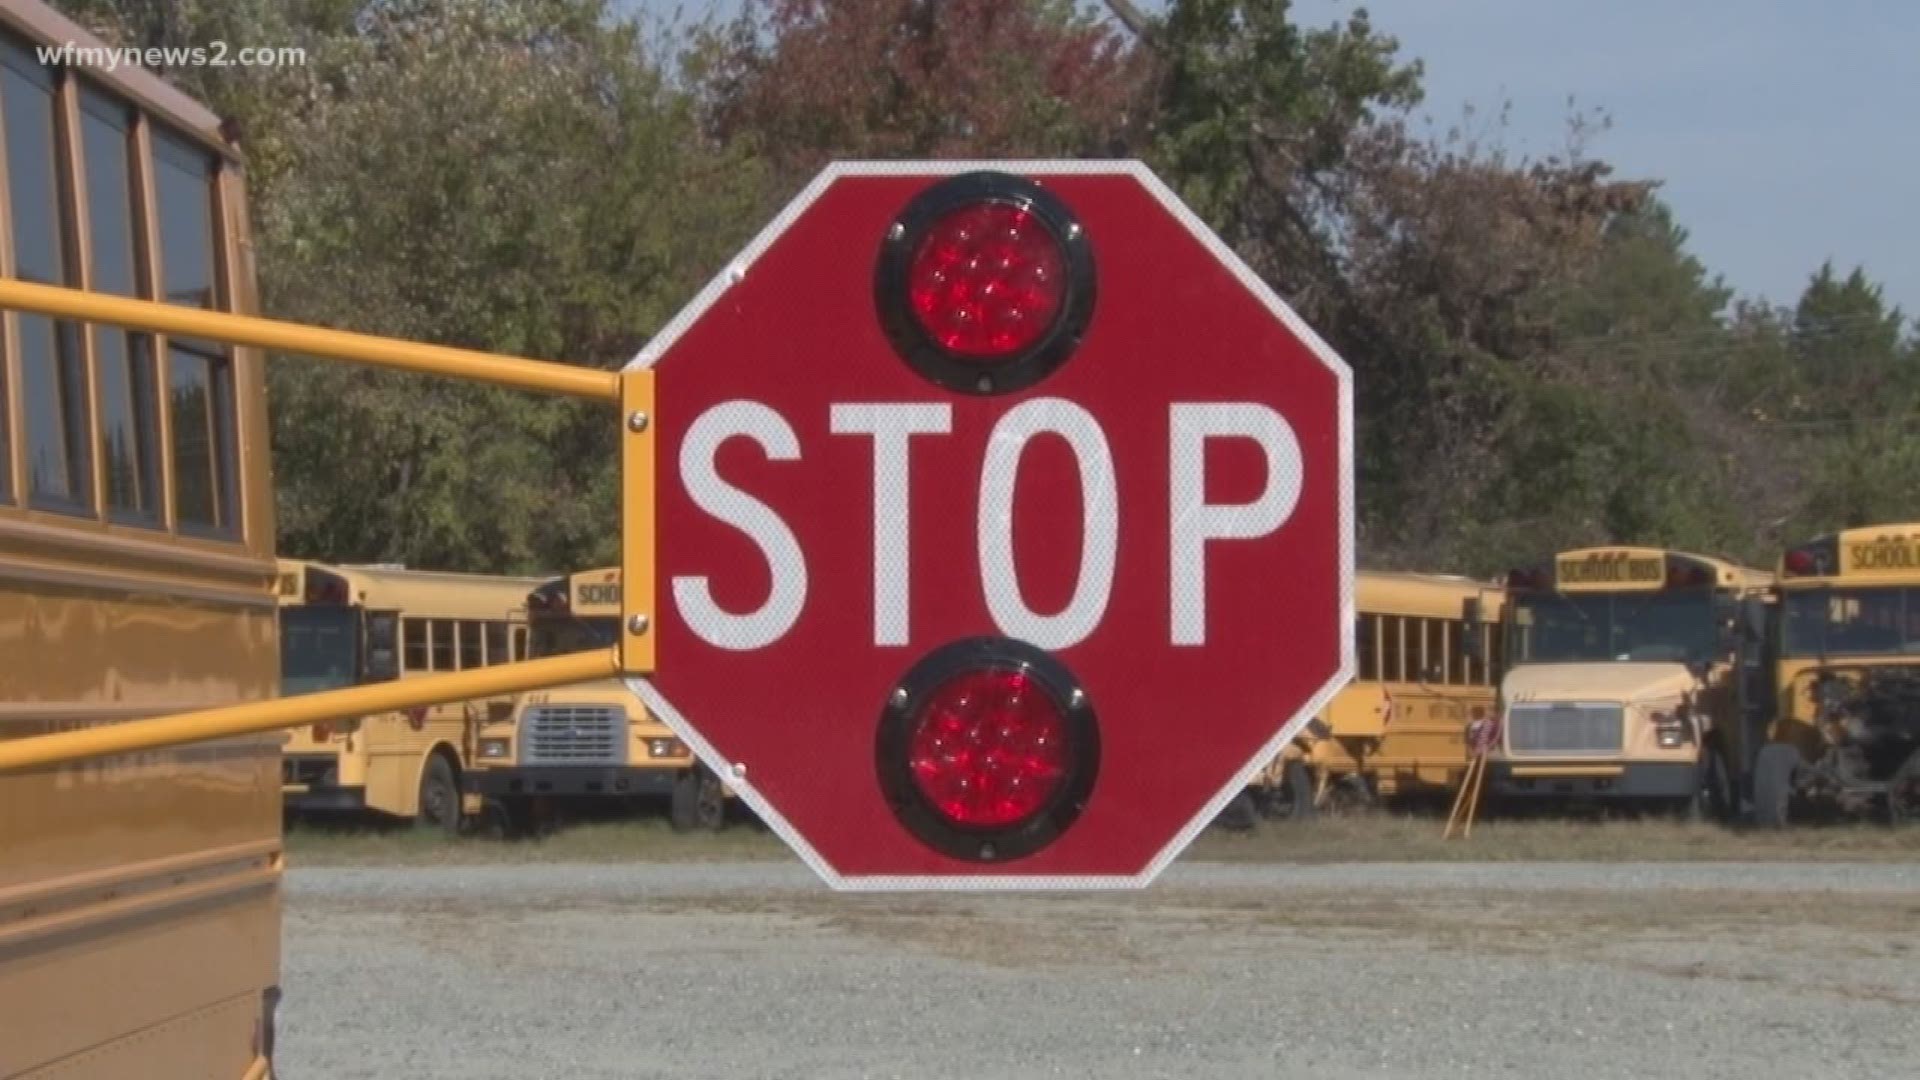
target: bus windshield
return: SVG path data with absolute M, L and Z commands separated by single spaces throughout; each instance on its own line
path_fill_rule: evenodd
M 531 620 L 529 649 L 531 658 L 540 658 L 611 647 L 617 641 L 618 618 L 614 616 L 597 616 L 585 618 L 569 617 Z
M 295 695 L 353 686 L 356 681 L 358 608 L 331 606 L 295 606 L 280 609 L 282 694 Z
M 1712 592 L 1690 590 L 1643 593 L 1531 594 L 1515 598 L 1515 660 L 1526 662 L 1636 661 L 1706 662 L 1717 653 L 1718 637 L 1713 617 Z
M 1910 587 L 1795 590 L 1785 595 L 1785 654 L 1792 657 L 1812 657 L 1836 655 L 1920 655 L 1920 588 Z

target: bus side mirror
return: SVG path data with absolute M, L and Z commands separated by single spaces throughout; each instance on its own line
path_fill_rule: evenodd
M 392 681 L 400 678 L 399 647 L 399 613 L 388 611 L 370 611 L 365 614 L 363 629 L 363 682 L 377 682 Z
M 1474 596 L 1463 600 L 1464 639 L 1462 645 L 1462 651 L 1467 658 L 1476 661 L 1484 660 L 1483 608 L 1480 599 Z

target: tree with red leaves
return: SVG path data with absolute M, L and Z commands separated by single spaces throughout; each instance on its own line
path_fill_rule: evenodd
M 709 36 L 694 55 L 693 70 L 714 131 L 725 139 L 750 139 L 788 190 L 833 158 L 1106 156 L 1129 121 L 1130 107 L 1143 88 L 1142 56 L 1117 27 L 1067 0 L 752 0 L 739 18 Z

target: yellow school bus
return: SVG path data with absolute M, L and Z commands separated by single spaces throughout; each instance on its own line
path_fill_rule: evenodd
M 466 775 L 467 792 L 496 804 L 512 828 L 524 829 L 538 817 L 537 811 L 557 800 L 626 800 L 647 797 L 668 797 L 673 827 L 719 829 L 725 821 L 725 789 L 713 773 L 697 765 L 689 749 L 616 678 L 520 694 L 514 701 L 511 716 L 493 720 L 481 731 L 476 767 Z M 548 657 L 610 647 L 618 636 L 621 607 L 620 569 L 603 567 L 548 580 L 524 597 L 531 657 Z
M 1506 620 L 1508 669 L 1501 684 L 1501 736 L 1488 762 L 1489 792 L 1503 798 L 1571 797 L 1683 808 L 1703 816 L 1726 817 L 1738 811 L 1741 783 L 1767 710 L 1760 633 L 1774 575 L 1716 558 L 1651 547 L 1603 547 L 1562 552 L 1543 565 L 1511 572 Z
M 1304 817 L 1331 806 L 1348 806 L 1398 794 L 1449 791 L 1458 784 L 1467 763 L 1466 725 L 1492 715 L 1502 663 L 1499 629 L 1505 592 L 1498 586 L 1456 576 L 1362 570 L 1356 574 L 1356 625 L 1357 675 L 1261 775 L 1249 792 L 1255 808 L 1272 817 Z
M 147 716 L 270 698 L 276 691 L 274 522 L 261 352 L 8 311 L 0 328 L 0 745 L 100 732 Z M 269 1076 L 279 964 L 281 874 L 278 735 L 267 733 L 0 771 L 0 1077 L 147 1079 Z M 37 48 L 101 44 L 47 7 L 23 0 L 0 1 L 0 276 L 223 311 L 256 311 L 241 164 L 212 112 L 139 69 L 47 65 Z
M 1920 823 L 1920 522 L 1858 528 L 1814 539 L 1785 553 L 1779 568 L 1779 613 L 1772 638 L 1774 711 L 1767 744 L 1760 751 L 1753 775 L 1755 818 L 1759 825 L 1777 827 L 1811 813 L 1870 810 L 1881 801 L 1895 823 Z
M 281 559 L 278 580 L 283 696 L 504 664 L 526 655 L 527 629 L 520 615 L 529 587 L 541 579 L 410 570 L 390 565 L 338 565 Z M 474 760 L 481 725 L 512 708 L 510 696 L 371 715 L 338 723 L 316 723 L 288 733 L 282 769 L 286 807 L 297 812 L 367 809 L 457 832 L 473 808 L 463 801 L 462 782 Z

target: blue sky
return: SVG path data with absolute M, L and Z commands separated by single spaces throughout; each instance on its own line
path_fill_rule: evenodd
M 1589 144 L 1589 153 L 1614 164 L 1621 176 L 1658 179 L 1701 260 L 1742 294 L 1789 304 L 1824 259 L 1844 270 L 1860 264 L 1910 316 L 1920 315 L 1920 217 L 1913 195 L 1920 169 L 1920 4 L 1793 0 L 1294 0 L 1299 21 L 1322 26 L 1366 6 L 1378 28 L 1401 39 L 1403 53 L 1426 61 L 1427 100 L 1420 111 L 1446 128 L 1471 104 L 1482 132 L 1504 102 L 1511 107 L 1501 140 L 1512 152 L 1539 157 L 1564 152 L 1569 112 L 1604 111 L 1613 125 Z M 739 0 L 626 0 L 652 11 L 734 9 Z

